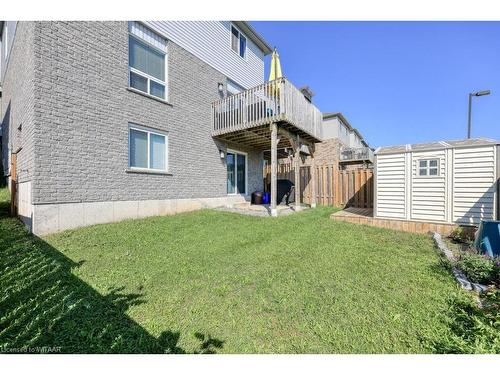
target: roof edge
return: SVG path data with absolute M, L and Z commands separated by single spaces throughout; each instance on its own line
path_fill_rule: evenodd
M 272 49 L 262 36 L 252 27 L 248 21 L 231 21 L 239 28 L 264 52 L 264 55 L 268 55 L 272 53 Z
M 378 147 L 374 154 L 386 155 L 412 152 L 421 152 L 442 150 L 446 149 L 469 148 L 489 146 L 500 146 L 500 141 L 495 139 L 483 137 L 477 137 L 477 138 L 453 140 L 428 142 L 427 143 L 405 144 Z M 468 141 L 466 140 L 475 141 L 481 141 L 484 143 L 455 144 L 455 142 Z M 412 146 L 427 146 L 422 148 L 416 149 Z M 402 148 L 406 148 L 403 152 Z
M 323 120 L 332 118 L 336 117 L 340 119 L 347 127 L 348 129 L 356 134 L 357 134 L 360 139 L 366 146 L 366 147 L 370 147 L 368 143 L 358 129 L 352 126 L 341 112 L 324 112 L 326 113 L 322 113 L 322 116 Z

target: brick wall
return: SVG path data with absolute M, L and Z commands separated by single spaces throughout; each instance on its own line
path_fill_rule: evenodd
M 22 183 L 30 181 L 33 177 L 34 163 L 34 138 L 35 118 L 34 114 L 35 102 L 35 88 L 34 84 L 35 70 L 34 47 L 34 24 L 27 22 L 18 22 L 8 64 L 2 84 L 1 114 L 2 134 L 2 161 L 5 174 L 10 172 L 9 158 L 10 153 L 22 148 L 17 157 L 18 182 Z
M 316 151 L 315 152 L 315 161 L 316 165 L 327 164 L 333 164 L 339 166 L 340 169 L 356 169 L 365 167 L 367 165 L 362 161 L 339 164 L 340 158 L 340 148 L 344 145 L 342 141 L 337 138 L 331 138 L 315 144 Z M 311 159 L 308 155 L 303 161 L 301 165 L 311 165 Z M 290 159 L 280 159 L 280 163 L 290 163 Z
M 339 139 L 335 138 L 331 138 L 315 144 L 315 152 L 314 156 L 316 164 L 338 164 L 340 156 L 340 148 L 342 143 Z M 306 165 L 311 165 L 311 158 L 307 157 L 304 163 Z
M 172 42 L 168 43 L 168 73 L 169 105 L 128 90 L 128 30 L 126 22 L 36 22 L 35 27 L 35 55 L 38 62 L 36 73 L 36 114 L 37 122 L 35 142 L 36 153 L 33 192 L 34 203 L 48 203 L 221 197 L 226 195 L 226 165 L 219 155 L 219 148 L 225 149 L 211 137 L 210 102 L 219 99 L 218 82 L 226 82 L 226 77 Z M 128 173 L 128 122 L 169 132 L 169 163 L 171 175 L 160 175 Z M 260 153 L 249 151 L 249 191 L 260 189 L 262 184 Z

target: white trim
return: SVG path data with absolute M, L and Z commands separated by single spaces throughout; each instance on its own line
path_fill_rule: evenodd
M 242 59 L 245 61 L 248 61 L 247 57 L 248 55 L 248 37 L 236 26 L 231 22 L 230 24 L 229 37 L 229 46 L 231 51 L 237 55 Z M 233 27 L 237 30 L 239 34 L 238 39 L 238 52 L 234 51 L 232 47 L 232 29 Z M 240 42 L 241 44 L 240 38 L 240 34 L 241 36 L 242 34 L 246 41 L 245 46 L 245 50 L 243 58 L 240 54 Z
M 445 189 L 446 193 L 445 202 L 446 215 L 445 218 L 448 223 L 453 223 L 453 203 L 451 202 L 453 199 L 453 193 L 454 171 L 454 149 L 448 148 L 445 153 L 445 163 L 446 167 L 445 180 Z
M 156 171 L 169 173 L 169 133 L 166 131 L 161 131 L 143 126 L 130 122 L 128 124 L 128 167 L 130 170 L 145 171 Z M 130 130 L 133 130 L 145 133 L 147 134 L 147 168 L 143 167 L 135 167 L 131 165 L 131 134 Z M 161 136 L 165 137 L 165 169 L 151 168 L 150 165 L 150 134 Z
M 413 178 L 412 169 L 412 153 L 406 153 L 405 156 L 405 210 L 405 214 L 406 220 L 411 220 L 413 213 L 413 208 L 412 210 L 413 202 L 413 185 L 412 176 Z
M 237 183 L 237 156 L 235 159 L 235 192 L 233 193 L 227 193 L 228 196 L 232 196 L 236 195 L 243 196 L 247 196 L 249 195 L 248 190 L 248 153 L 227 148 L 226 151 L 226 191 L 227 189 L 227 155 L 228 153 L 235 154 L 235 156 L 239 154 L 245 156 L 245 194 L 242 194 L 238 192 Z
M 143 91 L 131 86 L 130 72 L 132 72 L 143 77 L 147 79 L 147 91 L 148 92 L 143 92 L 153 97 L 169 102 L 168 76 L 168 44 L 165 39 L 165 49 L 163 50 L 136 35 L 129 30 L 128 49 L 129 56 L 128 65 L 128 87 L 142 92 Z M 135 68 L 130 65 L 130 37 L 134 38 L 140 42 L 146 44 L 160 53 L 164 54 L 164 81 L 150 75 Z M 164 97 L 162 98 L 151 94 L 151 81 L 153 81 L 164 86 Z M 159 37 L 164 38 L 158 34 L 157 34 Z

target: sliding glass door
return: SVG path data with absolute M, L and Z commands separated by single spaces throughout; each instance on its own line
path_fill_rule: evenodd
M 246 159 L 246 155 L 244 154 L 228 151 L 226 155 L 227 175 L 227 194 L 246 194 L 246 176 L 247 172 Z

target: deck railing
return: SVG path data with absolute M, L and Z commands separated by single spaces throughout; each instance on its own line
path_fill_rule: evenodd
M 321 139 L 322 114 L 319 109 L 309 102 L 299 90 L 284 77 L 276 80 L 262 84 L 232 96 L 217 101 L 212 104 L 213 134 L 220 135 L 258 126 L 270 123 L 274 121 L 285 121 L 313 137 L 317 139 Z
M 360 148 L 341 148 L 340 153 L 340 161 L 359 161 L 366 160 L 373 161 L 373 150 L 368 147 L 362 147 Z

